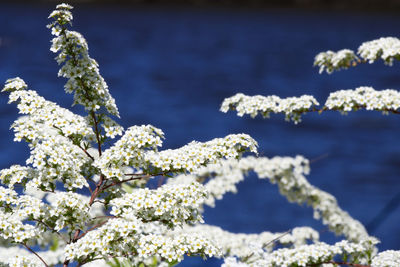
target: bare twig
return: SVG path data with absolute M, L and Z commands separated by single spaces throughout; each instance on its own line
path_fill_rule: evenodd
M 103 186 L 102 191 L 110 187 L 120 184 L 130 181 L 136 180 L 145 179 L 155 176 L 156 175 L 149 175 L 151 174 L 143 176 L 137 177 L 131 177 L 131 178 L 119 181 L 115 181 L 108 185 Z
M 314 158 L 309 161 L 310 163 L 314 163 L 327 157 L 331 154 L 329 153 L 325 153 L 321 155 L 316 157 L 317 158 Z
M 291 229 L 287 231 L 275 238 L 270 241 L 262 246 L 263 250 L 264 249 L 269 245 L 273 243 L 291 232 Z M 252 253 L 246 256 L 241 260 L 244 262 L 245 262 L 254 255 L 254 252 L 252 252 Z
M 82 232 L 78 237 L 77 235 L 77 239 L 79 239 L 86 235 L 89 232 L 94 230 L 95 229 L 100 227 L 106 223 L 111 218 L 109 218 L 104 221 L 92 227 L 85 232 Z
M 290 233 L 292 231 L 291 229 L 287 231 L 280 235 L 274 239 L 263 245 L 263 248 L 265 248 L 269 245 L 280 239 L 284 236 Z
M 28 246 L 24 243 L 23 242 L 23 246 L 36 256 L 41 260 L 39 261 L 42 261 L 45 266 L 48 267 L 48 264 L 44 261 L 45 260 L 41 257 L 34 251 Z

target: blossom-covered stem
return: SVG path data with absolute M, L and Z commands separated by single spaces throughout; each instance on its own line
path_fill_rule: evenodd
M 93 120 L 93 124 L 95 129 L 95 133 L 97 141 L 98 147 L 98 151 L 100 157 L 102 153 L 100 136 L 99 135 L 98 125 L 99 121 L 97 119 L 96 115 L 94 111 L 91 111 L 90 114 Z M 79 81 L 82 88 L 84 92 L 87 99 L 90 100 L 91 100 L 91 98 L 88 93 L 86 86 L 84 84 L 82 79 L 80 78 L 76 80 L 78 80 Z M 70 54 L 74 63 L 74 65 L 78 65 L 78 61 L 76 57 L 76 54 L 71 51 L 73 51 L 72 47 L 72 43 L 70 46 Z M 63 27 L 62 32 L 65 36 L 66 40 L 68 40 L 68 38 L 65 32 L 66 31 L 66 27 Z
M 330 261 L 326 261 L 326 262 L 319 263 L 307 264 L 306 266 L 312 267 L 316 267 L 321 265 L 322 264 L 332 264 L 340 266 L 345 265 L 345 266 L 362 267 L 372 267 L 369 265 L 364 265 L 355 263 L 345 262 Z
M 44 260 L 44 259 L 37 254 L 37 253 L 24 243 L 23 242 L 23 246 L 32 253 L 40 259 L 40 261 L 42 261 L 45 266 L 48 267 L 48 265 Z

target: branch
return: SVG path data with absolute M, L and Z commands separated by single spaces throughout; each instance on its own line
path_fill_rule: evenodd
M 98 147 L 98 151 L 100 157 L 102 154 L 101 143 L 98 127 L 98 123 L 95 112 L 93 111 L 91 111 L 91 115 L 94 122 L 95 131 Z
M 85 232 L 82 232 L 78 237 L 77 235 L 77 240 L 81 238 L 87 234 L 88 232 L 92 231 L 97 228 L 100 227 L 106 223 L 109 219 L 114 218 L 116 217 L 110 217 L 108 218 L 104 221 L 90 228 Z
M 148 175 L 137 177 L 131 177 L 131 178 L 119 181 L 115 181 L 108 185 L 104 186 L 103 187 L 101 190 L 102 191 L 113 186 L 124 183 L 125 182 L 136 180 L 145 179 L 155 176 L 159 175 L 161 174 L 154 175 L 148 174 Z
M 95 189 L 91 195 L 90 201 L 89 202 L 89 206 L 91 206 L 94 202 L 96 198 L 101 192 L 102 191 L 105 189 L 103 188 L 102 190 L 101 185 L 102 186 L 105 179 L 105 177 L 102 173 L 100 176 L 100 179 L 98 183 L 97 184 Z
M 77 145 L 90 159 L 94 161 L 95 160 L 94 157 L 89 154 L 86 149 L 83 148 L 79 145 Z
M 48 267 L 48 264 L 44 261 L 42 257 L 41 257 L 34 251 L 28 246 L 24 243 L 23 242 L 23 246 L 36 256 L 41 260 L 39 261 L 42 261 L 45 266 Z

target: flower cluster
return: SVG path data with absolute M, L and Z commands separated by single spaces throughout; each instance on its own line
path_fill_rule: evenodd
M 159 235 L 147 235 L 140 239 L 138 253 L 140 257 L 147 258 L 156 254 L 159 254 L 159 256 L 169 262 L 180 262 L 185 254 L 190 255 L 198 255 L 211 257 L 214 256 L 221 256 L 220 249 L 207 239 L 203 237 L 203 234 L 179 234 L 177 235 L 167 236 Z
M 131 218 L 130 220 L 122 219 L 116 218 L 118 219 L 110 219 L 103 225 L 91 231 L 86 232 L 86 234 L 76 242 L 68 244 L 65 248 L 65 255 L 67 260 L 85 260 L 87 262 L 99 257 L 106 257 L 113 254 L 120 257 L 123 251 L 121 249 L 121 245 L 119 241 L 123 241 L 122 246 L 131 241 L 137 242 L 137 232 L 141 232 L 142 223 L 140 220 Z
M 354 90 L 341 90 L 331 93 L 327 99 L 325 105 L 326 109 L 337 110 L 345 113 L 363 108 L 367 110 L 373 110 L 382 111 L 383 113 L 387 113 L 390 111 L 397 111 L 400 107 L 400 92 L 393 90 L 389 89 L 380 91 L 377 91 L 370 87 L 359 87 Z
M 32 186 L 36 186 L 50 190 L 54 190 L 57 181 L 63 181 L 65 187 L 70 190 L 77 188 L 87 187 L 88 185 L 87 181 L 83 173 L 84 168 L 89 168 L 91 159 L 77 146 L 72 143 L 70 139 L 59 135 L 55 135 L 44 140 L 33 147 L 30 158 L 26 162 L 34 167 L 38 172 L 38 176 L 32 179 Z
M 311 206 L 314 210 L 314 217 L 318 219 L 322 218 L 323 223 L 329 226 L 330 229 L 339 235 L 344 234 L 349 240 L 358 241 L 369 236 L 363 225 L 340 208 L 334 196 L 310 184 L 304 176 L 309 173 L 309 164 L 308 160 L 299 155 L 294 158 L 288 157 L 275 157 L 270 159 L 261 157 L 258 158 L 250 156 L 242 158 L 238 161 L 231 160 L 221 161 L 217 164 L 208 166 L 200 170 L 197 175 L 182 175 L 168 182 L 172 184 L 176 184 L 187 183 L 193 181 L 203 181 L 206 189 L 209 193 L 209 197 L 205 203 L 211 206 L 215 206 L 215 199 L 221 199 L 226 192 L 236 192 L 236 184 L 244 179 L 244 174 L 250 171 L 254 171 L 260 179 L 268 178 L 270 182 L 278 185 L 280 193 L 288 199 L 288 201 Z
M 393 37 L 387 37 L 365 42 L 359 47 L 357 53 L 359 57 L 357 57 L 353 51 L 348 49 L 344 49 L 336 52 L 330 51 L 320 53 L 315 57 L 314 66 L 319 66 L 319 71 L 321 74 L 324 70 L 330 74 L 335 70 L 346 69 L 362 61 L 359 58 L 366 62 L 372 63 L 379 59 L 383 60 L 385 64 L 389 65 L 393 64 L 394 59 L 400 60 L 400 39 Z
M 294 98 L 289 98 L 281 100 L 275 96 L 247 96 L 240 93 L 225 99 L 221 106 L 221 111 L 226 112 L 230 109 L 237 111 L 238 116 L 242 116 L 249 113 L 253 118 L 259 113 L 268 118 L 269 112 L 269 107 L 265 107 L 272 104 L 270 100 L 275 99 L 277 106 L 285 106 L 285 108 L 279 108 L 275 109 L 274 113 L 284 112 L 287 120 L 293 120 L 295 124 L 301 121 L 301 114 L 313 111 L 335 110 L 345 114 L 349 111 L 354 111 L 363 108 L 367 110 L 372 110 L 381 111 L 385 114 L 392 112 L 398 112 L 400 105 L 400 92 L 392 89 L 388 89 L 379 91 L 375 90 L 371 87 L 359 87 L 353 90 L 341 90 L 330 93 L 323 108 L 319 110 L 315 108 L 319 103 L 311 96 L 302 96 L 303 100 L 299 99 L 297 105 L 292 105 L 282 104 L 288 99 L 296 99 Z
M 36 175 L 36 171 L 33 169 L 28 167 L 17 165 L 13 165 L 9 167 L 11 168 L 1 170 L 0 173 L 0 179 L 2 183 L 7 185 L 10 189 L 14 188 L 15 183 L 16 184 L 21 184 L 25 182 L 23 178 L 28 178 L 26 177 L 32 178 Z
M 33 267 L 42 267 L 43 263 L 35 256 L 26 250 L 16 247 L 12 247 L 8 248 L 0 247 L 0 263 L 4 263 L 11 267 L 18 267 L 22 266 Z M 54 251 L 50 250 L 46 251 L 37 252 L 40 257 L 43 258 L 48 265 L 55 265 L 62 262 L 63 258 L 63 250 L 56 250 Z
M 41 231 L 33 225 L 22 222 L 29 216 L 40 217 L 42 214 L 42 209 L 40 201 L 29 196 L 24 196 L 18 199 L 18 194 L 13 190 L 8 188 L 0 187 L 0 238 L 9 239 L 14 242 L 19 243 L 25 242 L 28 240 L 38 237 Z
M 4 87 L 2 91 L 10 91 L 23 90 L 27 89 L 27 85 L 21 78 L 17 77 L 12 79 L 7 79 Z
M 270 113 L 284 113 L 286 120 L 290 121 L 291 120 L 297 123 L 301 121 L 301 115 L 306 112 L 310 111 L 313 107 L 319 104 L 313 96 L 305 95 L 298 97 L 291 97 L 282 99 L 277 96 L 263 96 L 259 95 L 253 96 L 247 96 L 241 93 L 239 93 L 231 97 L 224 99 L 220 109 L 221 112 L 226 112 L 231 109 L 237 111 L 238 116 L 243 116 L 244 114 L 248 114 L 253 118 L 260 113 L 265 118 L 269 117 Z
M 196 254 L 212 256 L 220 256 L 219 249 L 206 239 L 199 235 L 195 234 L 190 235 L 186 234 L 169 235 L 146 232 L 146 226 L 141 220 L 132 216 L 128 219 L 120 218 L 110 219 L 102 226 L 94 230 L 89 232 L 75 243 L 67 244 L 65 251 L 66 257 L 71 260 L 74 259 L 84 263 L 99 258 L 120 257 L 131 258 L 133 262 L 140 262 L 152 257 L 156 256 L 168 262 L 180 262 L 185 254 Z
M 314 66 L 320 66 L 319 73 L 322 73 L 325 69 L 327 73 L 331 73 L 335 70 L 346 69 L 353 65 L 357 64 L 359 60 L 353 51 L 348 49 L 345 49 L 335 52 L 329 50 L 329 51 L 319 53 L 315 58 L 314 62 Z
M 277 266 L 317 266 L 330 263 L 335 256 L 340 256 L 346 259 L 357 259 L 361 264 L 366 264 L 371 260 L 370 256 L 374 250 L 374 246 L 378 242 L 374 239 L 361 240 L 359 243 L 352 243 L 345 240 L 338 242 L 333 245 L 329 245 L 325 243 L 317 243 L 309 245 L 304 245 L 293 248 L 284 248 L 271 252 L 273 253 L 267 252 L 259 251 L 259 258 L 243 266 L 243 262 L 238 262 L 233 259 L 229 259 L 223 266 L 227 267 L 242 266 L 279 267 Z
M 94 139 L 94 135 L 93 131 L 88 123 L 87 119 L 73 113 L 67 109 L 61 107 L 55 103 L 47 100 L 38 95 L 36 91 L 27 90 L 27 86 L 23 80 L 17 77 L 17 78 L 7 80 L 2 91 L 10 91 L 9 102 L 7 103 L 18 102 L 17 108 L 19 109 L 19 113 L 28 115 L 31 120 L 37 123 L 43 124 L 44 127 L 59 131 L 64 136 L 69 136 L 78 135 L 85 136 L 86 138 L 90 137 L 90 141 Z M 18 129 L 15 141 L 21 141 L 23 138 L 31 142 L 34 142 L 46 136 L 46 132 L 44 130 L 40 131 L 36 130 L 36 134 L 32 132 L 25 133 L 17 128 L 23 126 L 16 123 L 12 127 Z M 35 131 L 35 129 L 30 129 L 31 131 Z
M 155 190 L 149 190 L 148 188 L 135 190 L 129 194 L 125 194 L 120 198 L 116 198 L 111 201 L 112 210 L 111 214 L 115 216 L 125 218 L 138 217 L 145 221 L 160 221 L 172 227 L 179 226 L 189 223 L 195 223 L 202 220 L 201 214 L 198 213 L 198 209 L 203 203 L 207 194 L 203 186 L 197 183 L 193 183 L 190 185 L 177 185 L 173 186 L 169 185 L 165 185 Z
M 43 266 L 43 263 L 38 259 L 31 256 L 27 256 L 15 255 L 15 256 L 11 258 L 11 257 L 6 261 L 5 262 L 11 267 L 18 267 L 22 266 L 31 267 L 38 267 Z
M 79 194 L 71 192 L 57 192 L 57 193 L 48 195 L 47 199 L 51 204 L 52 208 L 49 211 L 49 216 L 47 220 L 51 221 L 54 226 L 54 230 L 58 231 L 68 226 L 71 232 L 76 229 L 84 229 L 86 224 L 90 218 L 89 213 L 89 207 L 88 202 L 85 197 L 84 197 Z
M 117 179 L 122 180 L 125 178 L 124 173 L 124 167 L 127 166 L 138 168 L 146 166 L 145 159 L 145 150 L 156 150 L 159 145 L 160 147 L 162 143 L 161 139 L 165 137 L 162 130 L 150 125 L 144 125 L 140 126 L 133 126 L 127 129 L 122 137 L 110 148 L 104 151 L 103 155 L 93 164 L 101 170 L 103 174 L 110 178 L 116 177 Z
M 56 181 L 61 180 L 65 182 L 65 187 L 70 189 L 75 188 L 81 188 L 88 184 L 82 174 L 82 170 L 90 163 L 90 160 L 84 152 L 84 147 L 88 147 L 90 142 L 94 140 L 94 133 L 87 120 L 87 119 L 75 114 L 68 110 L 60 107 L 56 104 L 41 97 L 35 91 L 29 90 L 23 80 L 19 78 L 7 80 L 3 91 L 11 91 L 9 98 L 9 102 L 19 102 L 17 106 L 20 112 L 27 115 L 16 120 L 12 126 L 15 133 L 15 141 L 26 140 L 29 144 L 31 151 L 31 155 L 27 160 L 27 164 L 31 164 L 38 172 L 31 176 L 32 172 L 25 167 L 12 167 L 7 174 L 13 176 L 13 179 L 9 181 L 11 186 L 16 183 L 20 183 L 23 178 L 31 178 L 28 186 L 39 187 L 49 190 L 54 190 Z
M 400 266 L 400 251 L 389 250 L 378 253 L 372 260 L 372 262 L 371 266 L 374 267 L 387 267 Z
M 178 149 L 171 149 L 158 152 L 153 152 L 151 151 L 145 154 L 146 161 L 152 166 L 165 172 L 195 172 L 200 168 L 210 163 L 215 163 L 218 159 L 225 158 L 239 158 L 243 152 L 249 151 L 257 154 L 257 142 L 248 135 L 244 134 L 232 134 L 234 135 L 229 135 L 224 138 L 216 138 L 204 143 L 194 141 Z
M 388 65 L 392 65 L 394 59 L 400 60 L 400 39 L 393 37 L 386 37 L 375 40 L 364 42 L 358 49 L 358 54 L 366 61 L 372 63 L 380 58 Z
M 319 236 L 318 232 L 309 227 L 296 227 L 289 233 L 278 233 L 264 232 L 257 234 L 231 233 L 220 228 L 220 227 L 208 225 L 197 225 L 193 226 L 187 226 L 182 229 L 177 229 L 176 232 L 190 234 L 201 234 L 208 239 L 220 247 L 224 257 L 233 256 L 240 258 L 251 258 L 254 251 L 254 247 L 261 247 L 268 251 L 272 251 L 276 244 L 293 247 L 304 245 L 309 241 L 316 242 L 319 240 Z
M 0 237 L 5 239 L 9 239 L 11 242 L 20 243 L 24 242 L 31 239 L 38 238 L 40 234 L 40 230 L 33 225 L 28 224 L 24 224 L 20 218 L 16 215 L 10 213 L 6 213 L 0 210 Z
M 124 167 L 129 166 L 136 168 L 142 168 L 145 172 L 156 174 L 160 172 L 164 173 L 171 172 L 193 172 L 202 166 L 214 162 L 220 158 L 236 158 L 246 151 L 257 152 L 257 145 L 256 141 L 246 134 L 242 134 L 230 135 L 224 138 L 217 138 L 204 143 L 194 141 L 178 149 L 170 149 L 159 152 L 156 150 L 157 146 L 161 146 L 162 131 L 150 125 L 130 127 L 118 142 L 112 147 L 106 150 L 99 159 L 95 163 L 108 178 L 115 177 L 119 180 L 123 180 L 125 176 L 124 171 Z
M 101 75 L 100 75 L 97 62 L 88 55 L 88 46 L 85 39 L 80 33 L 73 31 L 69 31 L 66 27 L 67 24 L 71 24 L 72 19 L 72 15 L 70 11 L 72 7 L 66 4 L 62 4 L 57 6 L 55 11 L 50 14 L 49 18 L 53 18 L 55 21 L 47 26 L 52 30 L 52 34 L 55 36 L 52 41 L 51 51 L 58 54 L 56 58 L 58 64 L 65 63 L 60 70 L 58 75 L 69 79 L 65 86 L 66 93 L 74 93 L 74 103 L 82 105 L 89 111 L 93 112 L 98 111 L 101 107 L 105 107 L 110 114 L 119 117 L 119 113 L 115 101 L 110 94 L 106 83 Z

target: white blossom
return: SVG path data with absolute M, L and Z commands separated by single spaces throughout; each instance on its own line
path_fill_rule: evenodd
M 188 185 L 177 185 L 173 186 L 169 185 L 165 185 L 155 190 L 150 190 L 147 188 L 134 190 L 131 194 L 126 193 L 120 198 L 116 198 L 111 201 L 112 210 L 111 214 L 115 216 L 129 219 L 133 216 L 148 221 L 160 221 L 172 227 L 179 226 L 189 223 L 195 223 L 202 220 L 201 214 L 198 213 L 198 209 L 203 203 L 207 194 L 202 185 L 195 183 Z
M 393 37 L 387 37 L 383 38 L 380 38 L 376 40 L 365 42 L 358 48 L 358 53 L 362 58 L 370 63 L 372 63 L 378 59 L 382 59 L 387 65 L 392 65 L 394 59 L 399 59 L 400 55 L 400 39 Z
M 78 104 L 82 105 L 90 112 L 97 112 L 101 107 L 105 107 L 108 112 L 112 115 L 119 117 L 119 112 L 114 99 L 110 94 L 106 83 L 99 71 L 97 62 L 89 56 L 87 43 L 83 36 L 77 32 L 68 30 L 65 25 L 71 23 L 72 19 L 71 8 L 67 5 L 63 6 L 59 5 L 56 10 L 51 13 L 49 17 L 56 20 L 47 26 L 52 29 L 52 34 L 55 36 L 52 41 L 52 46 L 50 50 L 55 53 L 59 53 L 56 58 L 58 64 L 64 64 L 59 71 L 58 75 L 69 79 L 65 86 L 66 93 L 74 93 L 74 104 Z
M 291 97 L 282 99 L 274 95 L 265 97 L 260 95 L 253 96 L 249 96 L 239 93 L 231 97 L 224 99 L 220 109 L 224 113 L 231 109 L 236 110 L 239 117 L 248 114 L 253 118 L 259 114 L 261 114 L 264 118 L 268 118 L 271 113 L 284 113 L 287 121 L 293 120 L 296 124 L 301 121 L 301 115 L 306 112 L 312 110 L 313 107 L 319 105 L 318 101 L 312 96 L 308 95 L 304 95 L 300 97 Z
M 315 242 L 319 242 L 319 236 L 318 232 L 309 227 L 296 227 L 288 233 L 278 233 L 264 232 L 256 234 L 232 233 L 215 226 L 198 224 L 194 226 L 186 226 L 181 229 L 176 229 L 175 233 L 197 234 L 201 234 L 222 249 L 221 250 L 224 257 L 233 256 L 240 258 L 250 258 L 258 246 L 263 251 L 272 251 L 275 247 L 276 244 L 292 247 L 297 247 L 306 244 L 310 241 Z
M 400 39 L 393 37 L 383 37 L 378 39 L 366 42 L 365 42 L 359 46 L 357 53 L 359 57 L 355 55 L 354 51 L 347 49 L 340 50 L 336 52 L 331 51 L 321 52 L 315 57 L 314 66 L 319 66 L 319 71 L 321 74 L 324 70 L 329 74 L 336 70 L 345 69 L 349 68 L 351 66 L 355 66 L 362 61 L 372 63 L 379 59 L 383 60 L 386 65 L 392 66 L 394 59 L 400 60 Z
M 314 219 L 322 219 L 323 224 L 328 225 L 330 229 L 339 235 L 344 235 L 348 240 L 357 241 L 369 237 L 368 233 L 360 222 L 354 219 L 345 211 L 340 208 L 334 196 L 310 184 L 305 177 L 309 172 L 309 161 L 302 156 L 290 157 L 275 157 L 270 159 L 262 157 L 257 158 L 250 156 L 238 160 L 229 160 L 221 161 L 214 165 L 210 165 L 202 169 L 196 175 L 182 175 L 168 181 L 173 184 L 189 183 L 193 181 L 205 181 L 205 187 L 209 193 L 209 196 L 205 203 L 211 206 L 215 206 L 215 199 L 222 199 L 223 195 L 228 192 L 237 192 L 236 184 L 244 180 L 244 175 L 250 171 L 254 171 L 260 179 L 267 179 L 273 184 L 277 184 L 279 188 L 280 193 L 288 199 L 288 201 L 311 206 L 314 210 Z
M 386 251 L 381 252 L 375 256 L 372 260 L 371 266 L 374 267 L 389 267 L 400 266 L 400 251 L 388 250 Z
M 336 70 L 342 69 L 346 69 L 355 64 L 360 60 L 358 58 L 352 50 L 344 49 L 339 51 L 335 52 L 329 50 L 329 51 L 319 53 L 315 58 L 313 65 L 320 66 L 319 73 L 321 73 L 325 70 L 329 74 Z
M 61 66 L 58 75 L 68 79 L 64 87 L 66 92 L 74 94 L 74 104 L 81 104 L 88 114 L 85 118 L 41 97 L 19 77 L 7 80 L 2 91 L 9 93 L 9 103 L 16 102 L 21 116 L 12 125 L 16 142 L 25 141 L 29 144 L 30 153 L 25 166 L 14 165 L 0 171 L 0 263 L 10 266 L 76 265 L 101 266 L 114 261 L 119 265 L 167 267 L 179 263 L 185 256 L 226 257 L 223 266 L 328 266 L 333 257 L 342 257 L 347 260 L 377 267 L 396 266 L 400 264 L 400 252 L 390 250 L 376 254 L 377 240 L 369 236 L 364 227 L 339 207 L 335 197 L 309 184 L 305 177 L 309 172 L 309 162 L 301 156 L 265 158 L 241 157 L 244 152 L 257 153 L 257 142 L 246 134 L 234 134 L 204 142 L 194 141 L 180 148 L 158 151 L 164 137 L 163 131 L 151 125 L 133 126 L 126 130 L 112 118 L 119 117 L 118 109 L 99 70 L 98 62 L 89 57 L 87 41 L 79 32 L 68 30 L 72 23 L 72 5 L 60 4 L 49 16 L 53 21 L 48 26 L 54 36 L 50 50 L 57 54 L 56 61 Z M 244 180 L 244 174 L 253 170 L 260 179 L 267 179 L 278 186 L 281 193 L 291 202 L 310 205 L 314 210 L 314 218 L 319 219 L 334 232 L 345 236 L 347 240 L 330 245 L 318 241 L 319 233 L 308 227 L 297 227 L 285 233 L 244 234 L 227 232 L 216 226 L 202 225 L 203 205 L 212 206 L 227 193 L 237 191 L 236 184 Z M 248 96 L 238 94 L 222 102 L 221 111 L 236 109 L 239 116 L 260 114 L 267 118 L 272 113 L 284 113 L 287 120 L 299 122 L 303 113 L 314 111 L 319 104 L 314 97 L 307 95 L 282 99 L 276 96 Z M 396 113 L 400 105 L 399 92 L 392 90 L 377 91 L 369 87 L 360 87 L 354 90 L 341 90 L 331 94 L 321 110 L 337 110 L 344 113 L 362 108 Z M 390 65 L 399 57 L 399 40 L 395 38 L 382 38 L 361 45 L 358 52 L 361 60 L 372 62 L 380 58 Z M 316 65 L 329 72 L 358 63 L 359 59 L 350 49 L 337 52 L 327 51 L 316 56 Z M 166 184 L 150 190 L 146 179 L 161 175 L 168 179 Z M 122 137 L 112 145 L 107 143 L 118 136 Z
M 34 255 L 25 249 L 18 247 L 10 247 L 6 248 L 4 247 L 0 247 L 0 263 L 8 264 L 10 266 L 35 266 L 42 267 L 43 263 Z M 50 250 L 46 251 L 41 251 L 37 252 L 45 261 L 48 265 L 55 265 L 63 262 L 63 250 L 58 249 L 54 251 Z
M 375 90 L 371 87 L 359 87 L 354 90 L 341 90 L 331 93 L 327 99 L 325 105 L 326 109 L 338 110 L 343 113 L 363 108 L 367 110 L 374 110 L 381 111 L 384 113 L 388 113 L 388 111 L 397 111 L 400 106 L 400 92 L 390 89 L 379 91 Z

